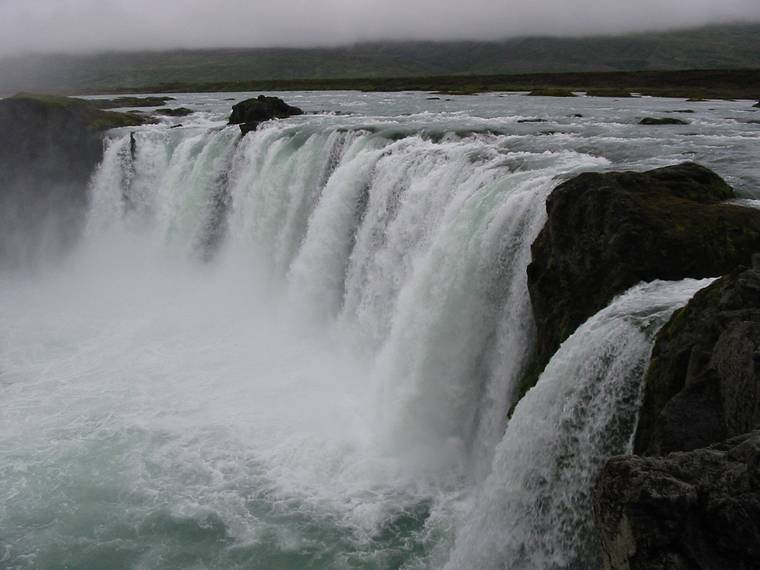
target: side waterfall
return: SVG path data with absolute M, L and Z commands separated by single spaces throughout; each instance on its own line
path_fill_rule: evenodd
M 712 281 L 708 279 L 676 282 L 655 282 L 634 287 L 585 323 L 560 347 L 535 386 L 518 404 L 495 453 L 492 473 L 480 490 L 459 536 L 447 569 L 477 568 L 481 570 L 590 568 L 591 561 L 599 559 L 591 524 L 591 492 L 596 475 L 609 457 L 630 451 L 641 396 L 642 380 L 648 364 L 655 334 L 675 310 Z

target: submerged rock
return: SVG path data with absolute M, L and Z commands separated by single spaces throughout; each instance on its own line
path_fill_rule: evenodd
M 233 106 L 229 120 L 229 124 L 239 124 L 242 134 L 244 135 L 251 131 L 256 130 L 261 123 L 273 119 L 279 119 L 304 114 L 301 109 L 287 104 L 281 99 L 277 97 L 271 97 L 260 95 L 258 98 L 245 100 Z
M 187 116 L 194 113 L 196 111 L 183 107 L 179 107 L 177 108 L 162 108 L 154 110 L 154 114 L 166 116 L 178 117 L 182 117 Z
M 752 570 L 760 568 L 760 431 L 754 431 L 705 449 L 675 453 L 662 457 L 643 457 L 633 456 L 613 458 L 604 468 L 594 491 L 594 516 L 601 535 L 606 570 Z
M 646 117 L 640 120 L 639 123 L 641 125 L 687 125 L 690 123 L 681 119 L 669 117 L 661 118 Z
M 635 439 L 635 453 L 656 454 L 697 449 L 746 432 L 760 426 L 760 267 L 753 269 L 737 270 L 701 291 L 683 308 L 677 312 L 658 334 L 645 382 L 645 395 Z M 760 266 L 760 260 L 755 256 L 756 263 Z
M 717 174 L 693 162 L 642 173 L 618 172 L 582 174 L 558 186 L 547 200 L 548 220 L 532 247 L 532 262 L 528 268 L 528 283 L 537 329 L 536 346 L 521 386 L 523 392 L 532 386 L 556 349 L 586 319 L 609 304 L 613 297 L 642 281 L 711 277 L 726 274 L 740 264 L 749 265 L 752 253 L 760 250 L 760 210 L 722 202 L 734 197 L 734 192 Z

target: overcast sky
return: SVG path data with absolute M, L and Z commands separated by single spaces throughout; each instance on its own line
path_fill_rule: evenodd
M 82 50 L 305 45 L 330 45 L 377 39 L 494 39 L 521 35 L 552 34 L 573 35 L 659 29 L 731 21 L 760 21 L 760 0 L 0 0 L 0 55 L 29 51 L 78 51 Z

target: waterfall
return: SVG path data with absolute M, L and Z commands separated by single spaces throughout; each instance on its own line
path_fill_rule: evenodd
M 635 288 L 587 322 L 561 347 L 532 391 L 520 402 L 508 424 L 506 418 L 535 335 L 526 277 L 531 245 L 545 221 L 545 199 L 558 181 L 576 172 L 607 166 L 603 159 L 570 151 L 535 153 L 511 150 L 508 136 L 472 133 L 431 136 L 411 130 L 275 123 L 242 138 L 235 128 L 144 128 L 133 134 L 115 134 L 108 142 L 103 162 L 93 177 L 91 207 L 83 249 L 120 244 L 150 266 L 188 262 L 225 282 L 247 267 L 260 282 L 250 295 L 276 308 L 273 317 L 319 335 L 353 354 L 348 370 L 363 366 L 361 379 L 349 373 L 343 390 L 356 391 L 361 438 L 350 443 L 338 436 L 332 454 L 362 457 L 348 472 L 376 487 L 376 468 L 394 482 L 373 508 L 373 526 L 398 511 L 400 498 L 408 494 L 406 509 L 421 509 L 418 488 L 445 490 L 449 498 L 433 508 L 461 512 L 448 568 L 571 568 L 596 556 L 589 527 L 589 491 L 604 458 L 625 450 L 633 428 L 643 371 L 656 329 L 704 282 L 656 283 Z M 299 462 L 287 468 L 302 470 L 301 501 L 326 494 L 317 464 L 307 466 Z M 280 469 L 302 454 L 303 442 L 291 451 L 259 449 L 259 459 Z M 366 493 L 351 480 L 341 480 L 327 497 Z M 466 488 L 464 508 L 451 503 Z M 352 509 L 345 516 L 364 518 Z
M 594 567 L 599 558 L 591 524 L 591 492 L 594 481 L 605 460 L 614 455 L 631 451 L 633 433 L 641 396 L 641 381 L 648 365 L 654 335 L 676 309 L 686 303 L 692 295 L 712 281 L 708 279 L 676 282 L 655 282 L 634 287 L 590 319 L 562 344 L 535 386 L 518 404 L 495 454 L 491 475 L 482 487 L 458 536 L 448 569 L 557 569 Z
M 545 202 L 556 185 L 580 172 L 656 166 L 690 157 L 752 173 L 755 140 L 740 131 L 731 146 L 669 130 L 642 134 L 630 118 L 663 101 L 637 99 L 622 113 L 578 97 L 584 119 L 570 116 L 563 100 L 487 95 L 441 101 L 437 112 L 421 94 L 291 93 L 288 98 L 305 109 L 340 108 L 341 114 L 311 114 L 265 123 L 245 136 L 223 121 L 229 109 L 228 94 L 177 95 L 177 103 L 197 110 L 190 117 L 108 132 L 102 162 L 90 178 L 90 201 L 80 242 L 64 259 L 28 273 L 2 273 L 0 282 L 0 566 L 12 568 L 218 568 L 416 570 L 578 570 L 597 567 L 597 545 L 589 522 L 592 480 L 608 456 L 629 450 L 643 374 L 656 330 L 705 282 L 653 283 L 633 288 L 579 328 L 557 352 L 536 386 L 516 406 L 517 386 L 536 336 L 526 275 L 532 244 L 546 220 Z M 723 128 L 698 120 L 693 127 L 709 134 Z M 525 121 L 546 116 L 548 125 Z
M 352 331 L 357 349 L 375 355 L 367 385 L 378 397 L 379 443 L 390 453 L 415 457 L 423 469 L 439 470 L 446 464 L 467 478 L 482 479 L 490 468 L 490 454 L 503 431 L 504 419 L 514 396 L 515 382 L 532 343 L 533 327 L 525 275 L 531 244 L 545 220 L 544 200 L 559 178 L 606 165 L 606 160 L 569 151 L 537 153 L 509 150 L 508 137 L 471 133 L 436 136 L 382 129 L 272 124 L 240 140 L 236 129 L 147 129 L 112 139 L 93 181 L 89 234 L 92 240 L 101 240 L 103 232 L 135 231 L 152 236 L 149 247 L 195 254 L 210 242 L 210 236 L 226 233 L 220 258 L 235 264 L 250 264 L 286 289 L 290 310 L 316 323 L 332 323 Z
M 176 133 L 172 130 L 153 128 L 107 140 L 104 160 L 94 175 L 91 186 L 91 208 L 85 232 L 90 241 L 100 239 L 104 234 L 127 230 L 138 234 L 151 233 L 153 243 L 187 252 L 197 251 L 211 240 L 219 225 L 219 204 L 225 200 L 228 173 L 239 134 L 232 129 L 213 130 L 193 129 L 188 132 Z

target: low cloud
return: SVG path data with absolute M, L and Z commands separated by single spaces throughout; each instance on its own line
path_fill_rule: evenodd
M 369 40 L 398 39 L 438 40 L 453 39 L 494 39 L 530 35 L 587 35 L 665 29 L 735 21 L 760 21 L 760 2 L 756 0 L 546 0 L 350 0 L 265 0 L 76 0 L 0 0 L 0 54 L 58 51 L 75 52 L 114 49 L 131 49 L 336 45 Z

